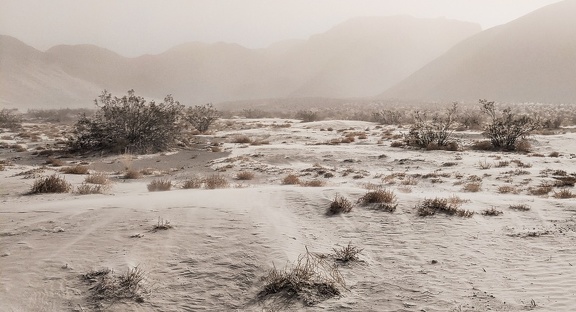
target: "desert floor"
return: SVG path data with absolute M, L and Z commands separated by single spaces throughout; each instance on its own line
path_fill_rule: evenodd
M 20 152 L 7 147 L 0 150 L 5 166 L 0 175 L 0 310 L 9 311 L 328 311 L 573 311 L 576 305 L 576 199 L 558 198 L 561 190 L 574 191 L 571 186 L 559 187 L 557 182 L 575 176 L 576 132 L 531 136 L 532 152 L 526 153 L 475 151 L 465 148 L 460 151 L 430 151 L 391 146 L 407 129 L 356 121 L 324 121 L 304 123 L 294 120 L 268 119 L 237 119 L 220 121 L 221 130 L 198 137 L 198 148 L 157 155 L 61 158 L 65 166 L 82 163 L 90 167 L 90 173 L 105 172 L 113 183 L 103 194 L 80 195 L 76 193 L 26 195 L 36 178 L 58 173 L 77 188 L 87 175 L 59 173 L 60 167 L 44 165 L 48 157 L 36 154 L 45 146 L 57 144 L 57 138 L 44 134 L 42 125 L 26 125 L 37 132 L 36 142 L 5 132 L 1 140 L 7 144 L 21 144 Z M 326 255 L 350 243 L 362 249 L 358 260 L 338 266 L 347 286 L 340 295 L 309 306 L 297 300 L 292 302 L 258 297 L 269 269 L 287 266 L 308 250 Z M 145 273 L 143 303 L 130 300 L 108 303 L 90 301 L 90 286 L 81 275 L 104 267 L 120 273 L 137 266 Z M 378 186 L 395 192 L 398 208 L 392 213 L 356 204 L 350 213 L 327 216 L 325 212 L 337 194 L 355 203 L 363 195 Z M 417 215 L 417 207 L 423 200 L 437 198 L 461 198 L 462 208 L 476 213 L 469 218 L 440 214 L 424 217 Z M 183 189 L 179 186 L 189 178 L 214 174 L 225 176 L 231 186 L 217 189 Z M 324 186 L 316 187 L 282 184 L 288 173 L 297 175 L 301 181 L 321 180 Z M 170 191 L 149 192 L 146 185 L 158 178 L 171 179 L 173 186 Z M 463 147 L 482 136 L 477 132 L 455 132 Z M 146 176 L 131 180 L 121 178 L 125 169 L 149 169 Z M 170 221 L 171 229 L 151 231 L 160 219 Z M 236 180 L 236 175 L 242 171 L 255 173 L 252 180 Z M 482 215 L 483 211 L 493 208 L 503 213 L 496 216 Z M 542 195 L 534 195 L 542 187 L 549 189 Z M 509 208 L 524 205 L 525 211 Z M 353 136 L 353 142 L 340 142 Z

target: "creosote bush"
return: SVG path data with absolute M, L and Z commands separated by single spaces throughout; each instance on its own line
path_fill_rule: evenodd
M 457 105 L 455 102 L 452 107 L 448 110 L 444 116 L 434 115 L 429 121 L 425 113 L 417 111 L 414 117 L 415 121 L 405 138 L 406 145 L 415 146 L 431 150 L 438 149 L 452 150 L 453 151 L 458 150 L 458 144 L 454 141 L 451 140 L 452 135 L 455 130 L 455 115 L 457 111 Z
M 147 103 L 144 98 L 135 95 L 134 90 L 129 90 L 127 96 L 120 97 L 113 97 L 109 92 L 105 91 L 94 101 L 98 109 L 92 116 L 83 115 L 74 127 L 74 134 L 67 143 L 72 151 L 89 151 L 122 152 L 144 153 L 164 151 L 171 147 L 180 136 L 180 127 L 178 123 L 182 114 L 183 107 L 169 95 L 160 103 L 151 102 Z
M 197 130 L 202 133 L 206 132 L 213 123 L 220 118 L 221 114 L 218 110 L 215 109 L 211 103 L 203 105 L 197 105 L 193 107 L 188 108 L 185 112 L 185 119 Z
M 54 174 L 53 175 L 41 178 L 36 180 L 33 185 L 29 193 L 30 194 L 53 193 L 65 193 L 70 192 L 72 188 L 71 184 L 64 179 Z
M 342 213 L 349 213 L 353 209 L 353 205 L 348 199 L 337 194 L 334 199 L 330 204 L 330 205 L 327 210 L 326 214 L 329 215 L 334 215 Z

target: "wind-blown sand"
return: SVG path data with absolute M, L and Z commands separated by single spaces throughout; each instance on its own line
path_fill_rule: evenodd
M 109 173 L 115 182 L 106 194 L 90 195 L 64 194 L 42 195 L 23 195 L 34 181 L 17 174 L 36 167 L 16 163 L 0 172 L 0 300 L 2 311 L 89 311 L 95 307 L 87 299 L 90 286 L 79 277 L 93 269 L 110 268 L 120 273 L 136 265 L 145 271 L 147 293 L 142 304 L 128 301 L 102 307 L 108 311 L 259 311 L 266 310 L 347 311 L 572 311 L 576 305 L 576 200 L 530 195 L 526 189 L 554 179 L 551 171 L 562 170 L 573 173 L 575 133 L 533 137 L 533 154 L 468 151 L 427 151 L 390 147 L 390 139 L 381 139 L 387 128 L 376 128 L 376 124 L 352 121 L 292 122 L 290 127 L 278 127 L 284 120 L 234 120 L 245 130 L 228 128 L 205 139 L 221 143 L 224 153 L 181 151 L 180 155 L 197 152 L 197 157 L 173 157 L 173 170 L 163 174 L 177 185 L 190 175 L 218 171 L 230 180 L 233 187 L 215 190 L 174 188 L 166 192 L 148 192 L 146 186 L 152 179 L 127 180 L 117 179 L 121 156 L 92 161 L 92 169 L 105 170 L 100 164 L 117 164 Z M 348 289 L 340 295 L 310 307 L 297 303 L 279 306 L 274 302 L 256 300 L 263 285 L 262 279 L 273 265 L 280 268 L 308 250 L 325 254 L 350 242 L 362 249 L 360 260 L 340 268 Z M 398 208 L 393 214 L 356 205 L 351 213 L 329 217 L 324 214 L 335 194 L 339 194 L 355 201 L 366 192 L 366 183 L 381 185 L 394 191 L 398 199 Z M 438 215 L 419 217 L 414 206 L 426 198 L 453 196 L 468 200 L 461 207 L 476 212 L 472 218 Z M 322 187 L 305 187 L 281 184 L 287 173 L 299 174 L 301 180 L 321 179 L 327 184 Z M 343 129 L 366 133 L 367 137 L 347 144 L 329 145 L 324 143 L 342 137 Z M 479 162 L 493 163 L 515 160 L 531 164 L 530 168 L 520 168 L 513 162 L 502 168 L 479 169 Z M 233 136 L 241 134 L 270 141 L 264 145 L 230 143 Z M 480 192 L 463 192 L 463 186 L 474 174 L 482 179 Z M 256 172 L 254 181 L 234 181 L 235 174 L 242 170 Z M 173 229 L 151 232 L 159 218 L 170 221 Z M 498 186 L 511 185 L 521 189 L 520 194 L 499 194 Z M 478 137 L 477 133 L 458 132 L 456 136 L 465 142 Z M 85 177 L 80 175 L 62 175 L 72 183 L 78 186 Z M 480 212 L 492 207 L 504 213 L 498 216 L 484 216 Z M 531 210 L 520 211 L 509 209 L 511 204 L 527 204 Z M 547 154 L 558 151 L 561 157 L 533 157 L 534 153 Z M 412 175 L 416 185 L 401 184 Z M 165 161 L 171 157 L 155 155 L 153 159 Z M 389 132 L 393 135 L 406 130 L 393 128 Z M 58 168 L 46 168 L 43 175 L 50 174 Z M 515 169 L 529 172 L 514 174 Z

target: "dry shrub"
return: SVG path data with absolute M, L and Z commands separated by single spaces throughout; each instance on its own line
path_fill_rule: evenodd
M 154 168 L 144 168 L 139 171 L 142 175 L 149 176 L 154 174 L 155 170 Z
M 516 142 L 515 146 L 515 150 L 519 152 L 523 152 L 526 153 L 530 152 L 532 147 L 531 143 L 527 140 L 525 139 L 523 139 Z
M 296 185 L 300 184 L 300 182 L 299 177 L 293 174 L 289 174 L 282 180 L 282 184 L 291 185 Z
M 60 171 L 66 174 L 87 174 L 89 171 L 89 166 L 77 165 L 76 166 L 66 167 L 61 168 L 61 170 Z
M 404 146 L 405 144 L 403 142 L 399 141 L 392 141 L 390 145 L 392 147 L 399 148 Z
M 509 209 L 521 211 L 529 211 L 530 209 L 530 207 L 528 205 L 524 204 L 514 204 L 516 205 L 511 205 L 510 204 Z
M 210 189 L 227 188 L 229 187 L 229 183 L 225 177 L 221 175 L 217 174 L 216 174 L 208 176 L 204 180 L 205 188 Z
M 426 216 L 434 215 L 438 212 L 443 213 L 449 215 L 455 215 L 461 217 L 470 217 L 475 213 L 467 210 L 460 209 L 458 204 L 450 203 L 449 199 L 443 198 L 435 198 L 433 199 L 425 199 L 421 204 L 417 205 L 417 209 L 418 215 L 423 217 Z
M 553 152 L 552 152 L 547 156 L 552 157 L 556 158 L 560 156 L 559 152 L 555 151 Z
M 407 178 L 402 180 L 401 183 L 403 185 L 417 185 L 419 181 L 414 177 L 409 177 Z
M 47 177 L 43 177 L 35 181 L 29 193 L 30 194 L 53 193 L 65 193 L 70 192 L 72 188 L 71 184 L 64 179 L 54 174 Z
M 518 194 L 518 190 L 514 187 L 509 185 L 498 186 L 498 192 L 502 194 L 512 193 L 514 194 Z
M 506 167 L 510 165 L 510 162 L 508 161 L 499 161 L 499 162 L 495 164 L 495 167 L 499 168 Z
M 376 203 L 380 204 L 381 203 L 394 204 L 396 201 L 396 196 L 392 190 L 384 189 L 378 189 L 376 190 L 370 191 L 366 193 L 360 198 L 358 199 L 358 203 L 361 203 L 363 205 L 376 204 Z
M 326 213 L 328 215 L 334 215 L 342 213 L 348 213 L 352 210 L 353 206 L 353 205 L 348 199 L 337 194 L 336 195 L 334 199 L 331 203 Z
M 479 160 L 478 165 L 481 170 L 486 170 L 491 168 L 493 166 L 485 160 L 481 161 L 480 162 Z
M 52 166 L 57 167 L 63 166 L 66 163 L 60 159 L 55 158 L 51 157 L 49 157 L 46 161 L 45 163 Z
M 102 194 L 108 189 L 106 185 L 92 185 L 84 183 L 77 187 L 76 192 L 76 193 L 80 195 L 97 194 Z
M 259 300 L 265 300 L 273 296 L 277 296 L 289 300 L 298 300 L 309 306 L 311 306 L 321 301 L 341 294 L 341 288 L 345 289 L 345 282 L 336 265 L 328 262 L 326 258 L 320 255 L 311 253 L 307 250 L 305 254 L 299 256 L 295 263 L 280 270 L 275 267 L 269 271 L 267 275 L 263 278 L 264 282 L 264 287 L 258 294 Z
M 237 173 L 236 178 L 238 180 L 251 180 L 255 177 L 254 173 L 246 171 L 242 171 Z
M 317 179 L 313 179 L 315 180 L 301 181 L 300 185 L 306 187 L 321 187 L 325 186 L 325 182 Z
M 157 191 L 168 191 L 172 188 L 172 184 L 171 180 L 167 179 L 155 179 L 152 181 L 147 186 L 148 191 L 152 192 Z
M 503 212 L 495 209 L 494 207 L 489 208 L 491 209 L 487 209 L 483 211 L 482 210 L 482 215 L 487 216 L 497 216 L 501 214 L 503 214 Z
M 109 178 L 108 178 L 107 174 L 100 172 L 95 173 L 91 174 L 85 178 L 84 182 L 87 183 L 103 185 L 109 184 L 110 182 Z
M 98 302 L 102 301 L 110 303 L 114 303 L 125 300 L 133 300 L 137 302 L 144 302 L 143 294 L 146 292 L 143 285 L 145 277 L 144 271 L 138 267 L 130 268 L 124 274 L 118 275 L 114 275 L 112 270 L 108 269 L 93 271 L 82 275 L 83 279 L 92 285 L 89 289 L 91 293 L 90 295 L 90 299 Z
M 559 177 L 554 177 L 555 181 L 554 182 L 554 186 L 557 187 L 573 187 L 576 183 L 576 177 L 572 176 L 563 176 Z
M 563 189 L 557 192 L 555 191 L 553 195 L 554 198 L 563 199 L 573 198 L 576 197 L 576 194 L 572 193 L 570 190 L 566 189 Z
M 202 183 L 203 183 L 202 179 L 197 177 L 191 177 L 184 181 L 183 186 L 181 186 L 185 189 L 197 189 L 202 187 Z
M 364 250 L 355 246 L 354 247 L 350 241 L 349 244 L 346 246 L 339 249 L 333 248 L 334 254 L 334 259 L 342 263 L 347 263 L 353 261 L 359 261 L 358 254 L 362 252 Z
M 481 190 L 481 183 L 468 183 L 464 185 L 463 190 L 467 192 L 477 192 Z
M 234 136 L 231 141 L 232 143 L 249 144 L 253 141 L 247 136 L 245 135 L 236 135 L 238 136 Z
M 151 232 L 156 232 L 161 230 L 165 230 L 172 229 L 173 227 L 168 220 L 165 220 L 159 217 L 157 223 L 151 230 Z
M 531 195 L 541 196 L 546 195 L 552 191 L 552 186 L 547 185 L 543 185 L 535 188 L 529 188 L 528 191 Z
M 486 151 L 490 151 L 494 149 L 494 147 L 491 142 L 487 140 L 482 140 L 484 141 L 476 141 L 472 143 L 471 148 L 471 149 L 476 150 Z
M 133 169 L 130 169 L 126 171 L 123 177 L 125 179 L 138 179 L 142 177 L 142 173 L 138 171 Z

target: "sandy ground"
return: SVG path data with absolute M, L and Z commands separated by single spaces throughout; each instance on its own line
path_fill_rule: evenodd
M 0 298 L 1 311 L 289 311 L 573 311 L 576 306 L 576 199 L 560 199 L 552 196 L 560 187 L 543 196 L 531 195 L 529 189 L 555 180 L 561 172 L 574 173 L 575 133 L 532 137 L 533 152 L 528 154 L 472 151 L 429 151 L 389 147 L 394 136 L 406 130 L 355 121 L 327 121 L 308 123 L 267 119 L 263 120 L 230 120 L 227 127 L 204 139 L 223 150 L 217 153 L 198 150 L 136 157 L 127 162 L 124 156 L 82 159 L 95 171 L 108 172 L 113 184 L 105 194 L 83 195 L 75 194 L 25 195 L 36 178 L 59 170 L 50 166 L 33 175 L 23 173 L 41 167 L 28 161 L 25 152 L 2 151 L 2 157 L 13 160 L 0 174 Z M 286 304 L 256 299 L 268 270 L 296 260 L 307 249 L 323 254 L 350 243 L 363 249 L 359 261 L 339 267 L 348 288 L 341 295 L 309 306 L 296 302 Z M 106 267 L 120 273 L 138 265 L 146 274 L 144 303 L 128 301 L 96 306 L 88 298 L 90 286 L 80 276 L 90 271 Z M 354 201 L 366 193 L 369 183 L 394 191 L 399 202 L 396 212 L 388 213 L 356 205 L 351 213 L 327 217 L 325 211 L 337 193 Z M 426 198 L 457 196 L 466 201 L 461 207 L 476 212 L 471 218 L 441 215 L 419 217 L 415 207 Z M 219 172 L 231 182 L 231 188 L 210 190 L 178 188 L 187 177 Z M 157 168 L 156 175 L 131 181 L 119 178 L 126 163 L 135 168 Z M 281 184 L 288 173 L 299 175 L 301 180 L 324 180 L 324 187 L 306 187 Z M 146 185 L 156 177 L 171 178 L 175 188 L 166 192 L 148 192 Z M 363 132 L 367 138 L 335 145 L 328 142 L 343 138 L 347 132 Z M 462 189 L 467 182 L 481 180 L 481 191 L 468 193 Z M 241 171 L 255 172 L 254 180 L 237 182 L 233 177 Z M 459 132 L 455 135 L 464 143 L 479 138 L 479 133 Z M 240 134 L 269 144 L 232 143 Z M 152 232 L 159 218 L 170 221 L 172 229 Z M 65 174 L 65 178 L 77 187 L 86 176 Z M 517 188 L 518 194 L 503 194 L 498 191 L 504 184 Z M 492 207 L 504 213 L 498 216 L 483 216 L 482 211 Z M 528 212 L 509 209 L 509 205 L 529 205 Z M 555 151 L 560 157 L 546 156 Z M 509 160 L 509 165 L 495 166 Z

